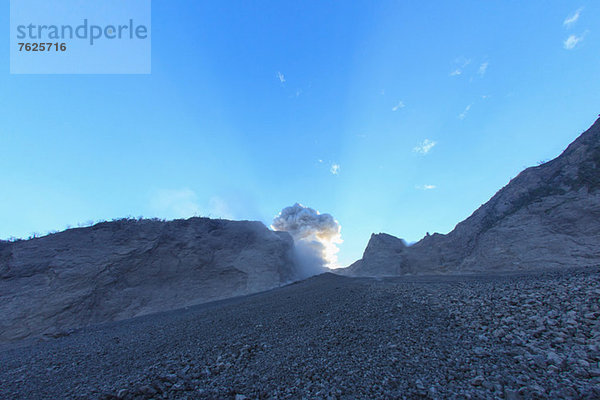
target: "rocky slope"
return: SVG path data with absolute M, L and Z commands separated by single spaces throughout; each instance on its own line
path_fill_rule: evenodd
M 600 118 L 557 158 L 542 165 L 526 169 L 452 231 L 446 235 L 439 234 L 429 235 L 410 247 L 403 246 L 400 240 L 384 234 L 373 235 L 362 258 L 347 269 L 339 272 L 351 275 L 375 276 L 426 273 L 537 269 L 570 266 L 600 265 Z
M 36 336 L 60 336 L 72 329 L 91 324 L 124 319 L 150 313 L 178 308 L 213 300 L 266 290 L 294 280 L 296 271 L 292 261 L 293 240 L 287 233 L 270 231 L 260 222 L 213 220 L 201 218 L 166 222 L 147 220 L 123 220 L 98 224 L 91 227 L 74 229 L 31 240 L 12 242 L 0 242 L 0 343 Z
M 17 399 L 377 399 L 600 399 L 600 269 L 580 268 L 538 273 L 518 273 L 505 275 L 402 277 L 378 279 L 343 277 L 327 274 L 268 292 L 83 329 L 65 337 L 24 348 L 0 352 L 0 398 Z

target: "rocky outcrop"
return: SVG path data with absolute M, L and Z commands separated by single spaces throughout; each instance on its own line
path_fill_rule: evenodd
M 213 300 L 263 291 L 296 279 L 296 270 L 292 261 L 293 241 L 288 233 L 270 231 L 261 222 L 214 220 L 202 218 L 166 222 L 149 220 L 124 220 L 101 223 L 91 227 L 74 229 L 31 240 L 12 242 L 0 242 L 0 343 L 41 335 L 59 336 L 71 329 L 96 323 L 124 319 L 155 312 L 164 311 Z
M 526 169 L 452 231 L 446 235 L 439 234 L 429 235 L 410 247 L 403 248 L 387 235 L 373 235 L 362 258 L 342 272 L 349 275 L 380 276 L 413 273 L 452 273 L 463 272 L 538 269 L 555 267 L 600 265 L 600 118 L 557 158 L 544 164 Z
M 403 268 L 405 266 L 404 259 L 408 247 L 403 240 L 388 234 L 382 233 L 377 234 L 372 234 L 364 253 L 363 258 L 367 262 L 360 262 L 360 272 L 361 276 L 389 276 L 400 275 L 404 273 Z M 350 268 L 334 270 L 339 271 L 347 272 Z M 358 264 L 354 263 L 352 268 L 356 268 Z

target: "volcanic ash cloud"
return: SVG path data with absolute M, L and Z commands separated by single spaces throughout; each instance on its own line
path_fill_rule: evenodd
M 284 208 L 274 219 L 271 228 L 278 231 L 286 231 L 291 234 L 294 239 L 298 261 L 304 273 L 308 276 L 323 272 L 328 268 L 334 268 L 339 267 L 337 257 L 338 249 L 337 244 L 342 243 L 341 234 L 341 225 L 329 214 L 322 214 L 311 208 L 296 203 L 292 206 Z

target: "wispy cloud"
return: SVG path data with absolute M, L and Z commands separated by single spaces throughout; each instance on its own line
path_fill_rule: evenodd
M 573 49 L 582 41 L 583 41 L 585 34 L 583 34 L 579 36 L 574 35 L 570 35 L 565 41 L 564 39 L 563 45 L 564 49 L 568 50 L 572 50 Z
M 284 83 L 286 82 L 284 74 L 279 71 L 278 70 L 277 75 L 276 73 L 278 80 L 279 78 L 280 83 Z
M 393 110 L 394 112 L 400 109 L 405 107 L 405 104 L 401 101 L 399 101 L 397 105 L 396 105 L 392 108 L 392 112 Z
M 579 18 L 583 9 L 583 7 L 582 7 L 575 11 L 575 13 L 568 17 L 564 20 L 563 25 L 568 28 L 576 22 Z
M 471 63 L 471 59 L 465 59 L 464 57 L 460 57 L 456 59 L 455 59 L 453 63 L 457 65 L 455 68 L 449 75 L 452 76 L 457 76 L 462 74 L 464 68 Z
M 468 104 L 462 113 L 458 115 L 458 118 L 462 120 L 466 117 L 471 108 L 472 104 Z
M 481 64 L 478 70 L 478 74 L 482 76 L 486 73 L 489 63 L 487 62 L 485 62 Z
M 424 185 L 416 186 L 417 189 L 422 190 L 431 190 L 436 189 L 436 185 L 428 184 Z
M 425 139 L 424 141 L 417 146 L 413 148 L 413 152 L 416 152 L 422 154 L 428 154 L 431 150 L 431 149 L 438 143 L 429 139 Z
M 332 164 L 331 169 L 330 167 L 330 172 L 334 175 L 338 175 L 340 171 L 340 166 L 341 165 L 333 163 L 335 164 Z

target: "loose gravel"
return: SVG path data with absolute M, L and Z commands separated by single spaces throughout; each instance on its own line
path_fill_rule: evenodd
M 78 330 L 68 336 L 0 352 L 0 399 L 316 399 L 397 398 L 465 399 L 600 398 L 600 267 L 547 272 L 500 275 L 409 277 L 379 279 L 349 278 L 327 274 L 268 292 Z

